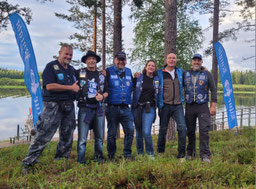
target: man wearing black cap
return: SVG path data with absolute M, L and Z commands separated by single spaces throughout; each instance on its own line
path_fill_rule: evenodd
M 195 54 L 192 59 L 192 69 L 186 72 L 184 76 L 185 99 L 186 105 L 185 111 L 185 116 L 187 128 L 188 141 L 187 152 L 187 159 L 191 159 L 191 158 L 195 157 L 196 151 L 196 140 L 195 133 L 196 125 L 196 121 L 197 117 L 199 121 L 199 140 L 200 156 L 203 162 L 207 162 L 210 163 L 210 155 L 211 155 L 209 147 L 209 136 L 208 132 L 210 128 L 210 115 L 216 114 L 217 90 L 212 76 L 210 72 L 205 69 L 202 65 L 203 61 L 202 60 L 202 56 L 199 54 Z M 210 112 L 208 106 L 209 98 L 209 88 L 211 91 L 211 105 Z
M 126 54 L 123 52 L 119 52 L 114 59 L 114 66 L 107 68 L 106 73 L 106 79 L 108 83 L 109 92 L 109 96 L 107 102 L 108 103 L 106 111 L 107 125 L 108 129 L 107 144 L 108 156 L 111 161 L 114 157 L 116 152 L 116 137 L 118 125 L 120 123 L 122 124 L 125 136 L 124 139 L 124 145 L 123 154 L 125 158 L 130 159 L 132 150 L 131 149 L 133 138 L 134 133 L 133 118 L 129 105 L 131 104 L 131 96 L 133 84 L 132 77 L 132 73 L 129 68 L 125 67 L 126 63 Z
M 79 79 L 80 90 L 78 94 L 78 105 L 79 109 L 78 116 L 78 140 L 77 149 L 78 157 L 77 162 L 84 164 L 85 162 L 85 158 L 86 144 L 89 130 L 93 129 L 95 137 L 95 160 L 102 164 L 103 160 L 103 153 L 102 148 L 103 144 L 104 118 L 102 106 L 102 101 L 108 96 L 106 83 L 105 78 L 100 72 L 96 70 L 96 64 L 102 59 L 92 51 L 90 50 L 82 57 L 81 61 L 87 65 L 87 67 L 78 70 L 77 75 L 78 81 Z

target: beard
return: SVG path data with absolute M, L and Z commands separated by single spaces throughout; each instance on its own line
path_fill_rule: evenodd
M 201 67 L 198 65 L 194 65 L 196 66 L 192 66 L 193 71 L 199 71 Z

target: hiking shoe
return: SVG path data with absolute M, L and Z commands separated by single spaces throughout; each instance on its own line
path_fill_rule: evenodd
M 192 160 L 193 158 L 193 157 L 188 155 L 184 158 L 187 160 Z
M 151 160 L 155 160 L 155 159 L 154 155 L 148 155 L 148 158 Z
M 184 158 L 186 156 L 183 154 L 179 154 L 175 157 L 179 159 L 181 158 Z
M 210 163 L 211 162 L 209 158 L 208 157 L 204 157 L 203 159 L 202 157 L 202 161 L 208 163 Z
M 108 157 L 109 161 L 114 161 L 115 160 L 115 156 L 113 155 L 109 155 Z
M 32 166 L 22 166 L 22 175 L 24 176 L 31 173 L 32 171 Z
M 183 158 L 179 158 L 179 161 L 182 163 L 186 161 L 185 157 Z
M 133 158 L 130 156 L 124 156 L 125 160 L 129 161 L 133 161 Z

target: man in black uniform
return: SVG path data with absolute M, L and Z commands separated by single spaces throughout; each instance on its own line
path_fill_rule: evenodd
M 76 79 L 75 75 L 75 71 L 73 67 L 69 65 L 71 61 L 73 54 L 73 48 L 69 45 L 63 45 L 60 50 L 58 59 L 47 64 L 44 70 L 42 75 L 43 81 L 43 90 L 42 94 L 43 98 L 43 111 L 38 120 L 37 125 L 37 132 L 35 138 L 31 144 L 29 148 L 29 152 L 23 161 L 23 173 L 26 174 L 28 173 L 29 169 L 33 164 L 37 163 L 37 160 L 49 141 L 51 140 L 55 133 L 59 127 L 59 140 L 55 156 L 55 159 L 68 158 L 70 154 L 72 148 L 73 136 L 73 132 L 75 128 L 75 114 L 73 101 L 74 99 L 74 93 L 78 92 L 79 88 Z
M 102 104 L 102 101 L 108 96 L 105 78 L 100 72 L 96 70 L 96 64 L 102 59 L 94 52 L 89 50 L 86 55 L 82 57 L 81 61 L 85 63 L 88 67 L 78 70 L 77 75 L 78 81 L 79 79 L 80 90 L 78 94 L 78 105 L 79 109 L 78 116 L 78 140 L 77 149 L 78 157 L 77 162 L 84 164 L 85 162 L 85 158 L 86 144 L 89 130 L 93 129 L 95 137 L 95 160 L 102 164 L 103 160 L 103 149 L 102 151 L 103 143 L 104 119 Z
M 196 152 L 196 136 L 195 138 L 196 121 L 197 117 L 199 121 L 199 140 L 200 156 L 203 162 L 207 162 L 210 163 L 210 155 L 211 155 L 209 147 L 209 136 L 208 132 L 210 128 L 210 114 L 212 115 L 216 114 L 217 90 L 212 76 L 210 72 L 205 69 L 202 65 L 203 61 L 202 60 L 202 56 L 199 54 L 195 54 L 192 59 L 192 69 L 186 72 L 184 77 L 185 99 L 186 104 L 185 113 L 185 117 L 187 128 L 188 139 L 187 154 L 187 159 L 190 159 L 195 156 Z M 209 99 L 209 88 L 211 91 L 211 106 L 209 111 L 208 105 Z

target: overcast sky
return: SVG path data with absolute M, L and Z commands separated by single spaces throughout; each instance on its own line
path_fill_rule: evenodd
M 31 24 L 27 25 L 33 45 L 39 71 L 43 71 L 45 65 L 53 59 L 52 57 L 58 53 L 60 42 L 70 42 L 69 37 L 75 30 L 72 25 L 72 24 L 67 21 L 57 18 L 54 13 L 56 12 L 61 13 L 68 13 L 69 5 L 63 0 L 62 1 L 56 0 L 52 3 L 46 3 L 42 4 L 35 0 L 8 0 L 9 3 L 18 4 L 22 7 L 27 7 L 31 8 L 33 14 Z M 255 33 L 251 32 L 252 33 L 242 33 L 238 36 L 238 40 L 225 42 L 223 44 L 227 54 L 231 71 L 236 70 L 255 70 L 255 58 L 242 62 L 242 58 L 255 55 L 255 46 L 253 47 L 244 41 L 255 37 Z M 24 66 L 20 56 L 14 33 L 10 24 L 6 31 L 0 32 L 0 67 L 19 70 L 23 70 Z M 124 47 L 127 53 L 129 53 L 128 49 L 132 47 L 132 39 L 134 35 L 132 31 L 134 23 L 132 23 L 128 18 L 129 14 L 129 8 L 125 7 L 123 11 L 123 33 Z M 220 26 L 220 31 L 233 25 L 240 18 L 234 14 L 230 17 L 226 18 L 224 24 Z M 208 20 L 209 16 L 205 15 L 196 17 L 200 19 L 201 28 L 206 28 L 208 24 Z M 204 49 L 212 38 L 212 29 L 203 34 L 205 34 Z M 211 69 L 211 57 L 204 58 L 204 65 L 209 69 Z M 84 52 L 74 51 L 73 59 L 80 59 Z M 203 49 L 198 52 L 203 53 Z

